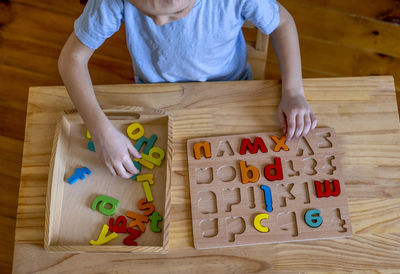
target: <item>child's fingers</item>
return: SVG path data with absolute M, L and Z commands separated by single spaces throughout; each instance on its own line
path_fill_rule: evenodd
M 291 139 L 294 135 L 296 123 L 295 124 L 296 115 L 292 114 L 288 115 L 286 115 L 287 117 L 287 131 L 286 136 L 287 140 L 291 140 Z
M 312 123 L 311 129 L 314 129 L 317 125 L 317 120 L 314 114 L 311 112 L 310 119 L 311 117 L 311 125 Z
M 118 175 L 119 176 L 123 178 L 127 179 L 133 176 L 133 174 L 128 173 L 122 164 L 123 163 L 117 163 L 119 164 L 114 164 L 114 168 L 116 171 Z
M 311 116 L 310 118 L 311 113 L 306 113 L 304 116 L 304 126 L 303 131 L 301 135 L 302 136 L 306 136 L 310 130 L 312 125 L 311 122 Z
M 134 158 L 141 158 L 141 155 L 133 145 L 129 142 L 128 145 L 128 150 L 130 154 L 134 156 Z
M 302 132 L 303 132 L 304 124 L 304 114 L 297 114 L 296 117 L 296 128 L 294 136 L 295 138 L 299 138 Z
M 122 163 L 124 168 L 131 174 L 138 174 L 139 172 L 139 171 L 134 165 L 132 161 L 128 155 L 127 157 L 123 159 Z
M 285 114 L 282 111 L 278 111 L 278 117 L 283 133 L 283 135 L 286 135 L 287 127 Z
M 106 165 L 109 171 L 113 176 L 117 176 L 117 175 L 112 165 L 107 163 L 106 164 Z

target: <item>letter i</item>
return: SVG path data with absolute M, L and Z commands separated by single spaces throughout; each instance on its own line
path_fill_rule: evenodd
M 272 204 L 271 190 L 269 186 L 263 185 L 262 184 L 261 188 L 264 192 L 265 201 L 266 207 L 266 211 L 268 212 L 272 212 L 273 209 Z

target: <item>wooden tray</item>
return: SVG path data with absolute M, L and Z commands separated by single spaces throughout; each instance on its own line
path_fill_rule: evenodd
M 277 143 L 272 139 L 272 135 L 281 138 L 281 133 L 268 132 L 226 136 L 207 137 L 188 140 L 187 145 L 194 244 L 197 249 L 283 242 L 345 237 L 351 235 L 352 231 L 341 164 L 341 156 L 338 152 L 335 131 L 331 128 L 319 128 L 311 131 L 306 137 L 286 142 L 288 150 L 273 151 Z M 315 186 L 318 181 L 322 183 L 327 181 L 339 180 L 341 194 L 318 198 Z M 260 138 L 265 145 L 265 152 L 258 150 L 254 153 L 240 153 L 241 145 L 244 139 L 254 143 L 256 137 Z M 258 169 L 259 179 L 242 184 L 240 162 Z M 268 165 L 272 165 L 278 157 L 281 161 L 282 178 L 273 180 L 264 175 L 264 168 Z M 319 215 L 324 220 L 319 227 L 311 227 L 305 223 L 306 212 L 316 209 L 320 211 Z M 205 150 L 201 149 L 201 158 L 195 159 L 194 148 L 198 143 L 210 142 L 211 157 L 205 157 Z M 255 227 L 256 216 L 260 214 L 268 214 L 267 218 L 262 220 L 261 226 L 270 228 L 267 232 L 258 231 Z M 267 209 L 263 188 L 270 187 L 272 209 Z M 245 174 L 251 177 L 255 174 L 246 171 Z
M 47 251 L 94 252 L 167 253 L 169 223 L 170 201 L 170 178 L 172 147 L 171 149 L 172 123 L 171 116 L 163 111 L 138 107 L 108 107 L 104 111 L 116 128 L 126 135 L 126 129 L 132 122 L 139 122 L 145 130 L 144 136 L 148 138 L 155 133 L 158 137 L 155 146 L 162 148 L 165 152 L 165 157 L 162 165 L 151 170 L 142 167 L 142 174 L 151 172 L 154 176 L 154 183 L 151 187 L 152 194 L 154 199 L 153 204 L 164 220 L 158 226 L 163 229 L 161 233 L 153 233 L 150 228 L 150 222 L 146 224 L 146 230 L 136 241 L 139 246 L 127 246 L 121 242 L 130 234 L 118 234 L 118 238 L 104 245 L 98 246 L 89 245 L 89 240 L 97 240 L 104 224 L 108 224 L 110 217 L 126 216 L 126 211 L 141 212 L 137 207 L 138 201 L 145 196 L 142 185 L 135 181 L 112 176 L 97 157 L 96 153 L 88 150 L 88 140 L 86 136 L 86 128 L 79 114 L 75 112 L 63 115 L 56 127 L 49 173 L 46 209 L 44 246 Z M 91 209 L 92 201 L 99 195 L 105 195 L 118 199 L 120 203 L 114 215 L 109 217 Z M 93 172 L 83 180 L 79 180 L 71 185 L 66 181 L 74 172 L 74 168 L 87 167 Z

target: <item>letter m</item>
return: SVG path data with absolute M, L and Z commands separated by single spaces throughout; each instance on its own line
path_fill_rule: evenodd
M 262 138 L 260 137 L 256 137 L 254 140 L 254 142 L 252 144 L 249 138 L 243 138 L 241 142 L 240 155 L 242 155 L 246 154 L 246 152 L 248 149 L 250 153 L 253 154 L 257 153 L 259 149 L 264 153 L 268 152 L 268 151 Z
M 340 185 L 338 180 L 333 180 L 333 182 L 327 181 L 329 180 L 324 180 L 324 191 L 322 185 L 323 184 L 319 181 L 315 181 L 314 183 L 315 183 L 316 194 L 318 198 L 334 196 L 335 197 L 339 195 L 341 191 L 340 189 Z

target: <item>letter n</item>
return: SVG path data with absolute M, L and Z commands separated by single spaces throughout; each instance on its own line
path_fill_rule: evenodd
M 246 138 L 242 139 L 241 143 L 240 154 L 242 155 L 246 154 L 246 152 L 248 149 L 250 153 L 253 154 L 254 154 L 258 152 L 258 150 L 260 150 L 264 153 L 268 152 L 268 151 L 262 138 L 260 137 L 256 137 L 254 140 L 254 142 L 252 144 L 249 138 Z
M 211 150 L 210 143 L 208 142 L 204 142 L 202 143 L 198 143 L 194 144 L 193 151 L 194 149 L 194 155 L 195 159 L 199 159 L 202 157 L 201 148 L 203 148 L 205 158 L 211 158 Z
M 325 190 L 323 191 L 322 187 L 322 183 L 320 181 L 316 181 L 314 182 L 316 191 L 316 194 L 318 198 L 333 196 L 335 197 L 339 195 L 341 191 L 340 189 L 340 185 L 338 180 L 333 180 L 333 182 L 332 183 L 330 181 L 326 180 L 324 180 L 324 186 Z M 331 183 L 332 185 L 332 187 L 331 188 Z

